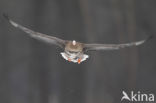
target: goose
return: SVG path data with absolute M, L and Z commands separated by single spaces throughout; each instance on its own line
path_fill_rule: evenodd
M 122 48 L 134 46 L 138 46 L 144 43 L 150 39 L 151 39 L 152 36 L 149 36 L 147 39 L 134 42 L 119 44 L 106 44 L 90 43 L 91 44 L 79 42 L 75 40 L 65 40 L 52 36 L 47 35 L 39 32 L 34 31 L 19 24 L 10 19 L 8 15 L 4 14 L 3 13 L 4 18 L 13 26 L 23 31 L 29 35 L 31 37 L 35 39 L 37 39 L 46 43 L 47 43 L 58 46 L 64 50 L 64 51 L 60 53 L 64 59 L 69 61 L 70 62 L 78 63 L 79 64 L 84 61 L 88 58 L 89 58 L 89 55 L 85 54 L 89 51 L 98 51 L 113 50 L 117 50 Z

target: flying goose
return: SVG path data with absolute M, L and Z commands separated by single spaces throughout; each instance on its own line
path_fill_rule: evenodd
M 111 50 L 115 50 L 127 47 L 136 46 L 140 45 L 144 43 L 152 37 L 153 36 L 149 36 L 147 39 L 134 42 L 127 43 L 121 44 L 89 44 L 83 43 L 73 40 L 65 40 L 52 36 L 51 36 L 37 32 L 36 32 L 21 25 L 15 22 L 8 17 L 9 16 L 5 14 L 2 16 L 4 16 L 6 20 L 8 20 L 11 25 L 25 32 L 31 37 L 47 43 L 59 46 L 61 48 L 65 51 L 60 53 L 64 59 L 69 61 L 70 62 L 78 63 L 79 64 L 84 61 L 88 58 L 89 58 L 89 55 L 85 54 L 87 51 L 98 51 Z

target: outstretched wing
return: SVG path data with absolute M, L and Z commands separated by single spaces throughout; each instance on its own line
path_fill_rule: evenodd
M 27 35 L 28 33 L 30 37 L 31 36 L 33 38 L 37 39 L 41 41 L 43 41 L 47 43 L 53 44 L 62 47 L 60 48 L 64 48 L 66 41 L 52 36 L 48 36 L 48 35 L 37 32 L 36 32 L 25 27 L 19 24 L 18 24 L 10 19 L 6 14 L 3 14 L 4 17 L 6 17 L 4 18 L 8 20 L 10 24 L 17 28 L 18 28 L 23 31 L 27 33 Z
M 84 44 L 84 47 L 85 51 L 92 50 L 116 50 L 122 48 L 134 46 L 136 46 L 140 45 L 144 43 L 153 37 L 154 36 L 151 36 L 145 40 L 137 41 L 138 42 L 133 42 L 122 44 Z

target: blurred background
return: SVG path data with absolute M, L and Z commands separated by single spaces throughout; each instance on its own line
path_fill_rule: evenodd
M 144 93 L 152 93 L 156 95 L 156 39 L 153 39 L 146 43 L 138 47 L 131 47 L 116 51 L 110 51 L 88 52 L 90 58 L 80 64 L 80 65 L 68 62 L 61 57 L 60 53 L 62 50 L 55 46 L 48 45 L 37 40 L 31 38 L 25 33 L 11 26 L 1 15 L 0 18 L 0 103 L 119 103 L 121 99 L 123 90 L 129 93 L 132 91 Z M 68 40 L 75 40 L 86 43 L 125 43 L 133 41 L 142 40 L 146 38 L 150 35 L 155 35 L 156 31 L 156 0 L 0 0 L 0 14 L 5 12 L 16 22 L 36 31 Z

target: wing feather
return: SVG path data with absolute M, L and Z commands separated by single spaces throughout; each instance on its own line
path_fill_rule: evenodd
M 10 19 L 10 18 L 5 14 L 2 15 L 8 20 L 10 24 L 19 29 L 23 31 L 33 38 L 34 38 L 47 43 L 56 45 L 61 47 L 62 49 L 65 45 L 66 41 L 55 37 L 44 34 L 37 32 L 36 32 L 25 27 L 19 24 L 18 24 Z
M 138 42 L 133 42 L 122 44 L 84 44 L 84 48 L 86 51 L 93 50 L 93 51 L 96 50 L 115 50 L 127 47 L 136 46 L 138 46 L 144 43 L 153 37 L 154 36 L 148 36 L 150 37 L 145 40 L 137 41 Z

